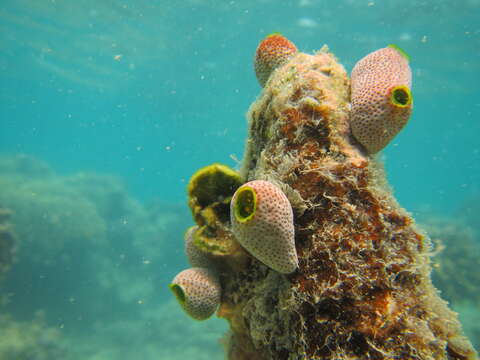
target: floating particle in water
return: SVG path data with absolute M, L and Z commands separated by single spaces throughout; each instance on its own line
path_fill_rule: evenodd
M 298 4 L 299 7 L 303 7 L 310 6 L 312 4 L 311 0 L 300 0 Z
M 400 34 L 399 39 L 401 41 L 410 41 L 412 37 L 410 33 L 409 33 L 403 32 L 405 33 Z
M 318 24 L 314 19 L 306 17 L 303 17 L 298 19 L 297 24 L 298 25 L 302 27 L 309 28 L 314 28 L 318 26 Z

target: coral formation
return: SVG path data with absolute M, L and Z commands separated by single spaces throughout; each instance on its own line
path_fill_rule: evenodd
M 242 185 L 235 193 L 232 199 L 230 210 L 232 229 L 236 239 L 244 248 L 256 258 L 271 268 L 281 273 L 292 273 L 298 266 L 298 261 L 294 239 L 293 211 L 288 199 L 279 188 L 267 181 L 255 180 Z
M 205 268 L 194 267 L 180 272 L 172 281 L 169 287 L 172 291 L 185 312 L 193 318 L 199 320 L 204 320 L 210 317 L 217 309 L 220 302 L 221 289 L 217 275 L 215 272 Z
M 411 71 L 409 65 L 409 60 L 405 52 L 393 45 L 371 53 L 359 61 L 352 70 L 351 79 L 351 112 L 350 121 L 353 135 L 366 149 L 371 154 L 382 150 L 407 123 L 412 110 L 411 79 Z
M 0 201 L 12 210 L 11 222 L 15 225 L 15 230 L 19 239 L 19 252 L 21 253 L 23 247 L 27 247 L 37 263 L 51 264 L 58 261 L 65 248 L 66 243 L 79 244 L 87 242 L 100 242 L 105 239 L 106 224 L 99 215 L 94 204 L 73 188 L 64 184 L 60 179 L 25 177 L 17 175 L 15 176 L 0 176 L 0 184 L 4 190 L 0 194 Z M 45 247 L 38 239 L 48 239 L 49 246 Z
M 257 79 L 262 88 L 266 83 L 274 70 L 287 62 L 298 51 L 295 45 L 286 38 L 280 34 L 275 33 L 267 36 L 259 45 L 256 51 L 254 62 L 254 66 Z
M 426 228 L 432 240 L 436 246 L 435 257 L 433 258 L 434 266 L 434 270 L 432 276 L 433 283 L 442 291 L 442 295 L 453 305 L 458 304 L 464 301 L 469 301 L 473 303 L 480 304 L 480 272 L 471 270 L 480 268 L 480 245 L 478 237 L 473 229 L 463 223 L 457 218 L 456 220 L 444 218 L 436 216 L 430 216 L 422 221 L 422 225 Z
M 0 359 L 11 360 L 34 360 L 71 359 L 69 353 L 65 345 L 61 341 L 61 334 L 59 330 L 46 325 L 43 313 L 37 313 L 34 320 L 29 322 L 23 321 L 14 321 L 9 315 L 0 315 L 0 327 L 2 330 L 2 335 L 0 338 Z
M 209 321 L 209 330 L 205 331 L 201 323 L 177 320 L 185 315 L 169 293 L 159 299 L 157 283 L 167 286 L 177 269 L 185 265 L 178 256 L 179 249 L 171 239 L 178 236 L 191 222 L 188 209 L 182 204 L 168 203 L 157 199 L 144 205 L 132 197 L 117 177 L 91 173 L 78 173 L 65 176 L 57 174 L 47 165 L 31 156 L 17 155 L 13 156 L 0 156 L 0 185 L 0 228 L 5 229 L 18 240 L 18 250 L 13 253 L 16 260 L 0 285 L 0 310 L 4 315 L 0 316 L 0 360 L 87 359 L 203 359 L 221 358 L 221 349 L 215 341 L 226 328 L 226 323 L 218 319 Z M 0 239 L 2 270 L 10 267 L 12 247 Z M 42 308 L 44 316 L 35 314 Z
M 9 220 L 11 216 L 11 211 L 7 209 L 0 207 L 0 280 L 7 273 L 11 266 L 13 262 L 16 243 L 16 239 L 10 224 Z
M 28 319 L 37 309 L 45 309 L 49 319 L 62 323 L 70 330 L 89 331 L 93 322 L 108 322 L 117 315 L 112 309 L 125 314 L 124 319 L 137 317 L 132 309 L 140 300 L 151 297 L 157 291 L 151 279 L 152 272 L 166 274 L 164 280 L 165 286 L 174 274 L 172 268 L 182 266 L 176 255 L 179 250 L 168 240 L 188 225 L 188 210 L 159 201 L 146 207 L 141 204 L 129 194 L 120 180 L 116 177 L 91 173 L 79 173 L 66 176 L 59 175 L 42 162 L 25 155 L 0 157 L 0 205 L 12 210 L 8 220 L 18 241 L 14 266 L 2 284 L 8 297 L 7 309 L 13 316 Z M 92 300 L 107 297 L 109 302 Z
M 450 303 L 454 310 L 459 312 L 463 327 L 476 347 L 480 346 L 480 326 L 478 310 L 478 304 L 480 304 L 480 272 L 473 270 L 480 268 L 480 227 L 477 221 L 475 229 L 466 224 L 469 215 L 462 212 L 454 218 L 449 218 L 432 215 L 427 216 L 421 220 L 422 226 L 428 231 L 435 246 L 434 250 L 432 278 L 434 285 L 438 287 L 443 297 Z
M 238 246 L 225 247 L 219 262 L 222 297 L 218 315 L 229 321 L 230 331 L 225 340 L 228 358 L 232 360 L 409 359 L 476 359 L 476 353 L 468 339 L 464 336 L 457 316 L 440 297 L 430 278 L 430 238 L 418 229 L 410 215 L 398 205 L 387 184 L 382 164 L 375 158 L 364 152 L 351 135 L 350 82 L 344 69 L 325 46 L 314 55 L 298 53 L 272 73 L 260 96 L 252 105 L 248 114 L 249 132 L 240 176 L 243 181 L 264 180 L 277 184 L 291 203 L 294 215 L 295 243 L 299 261 L 299 270 L 287 275 L 281 274 L 248 257 Z M 223 209 L 212 217 L 209 244 L 212 249 L 218 244 L 232 243 L 229 219 Z M 371 144 L 384 144 L 384 133 L 375 133 L 379 138 Z M 217 189 L 218 193 L 230 195 L 232 189 Z M 402 72 L 405 67 L 396 65 L 392 67 Z M 198 225 L 203 225 L 198 216 L 193 216 Z M 367 150 L 370 154 L 378 149 L 374 146 Z M 401 96 L 394 100 L 404 104 Z

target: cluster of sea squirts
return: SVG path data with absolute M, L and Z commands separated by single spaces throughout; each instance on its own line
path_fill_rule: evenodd
M 196 225 L 187 230 L 185 237 L 185 251 L 191 267 L 179 273 L 170 284 L 170 288 L 187 314 L 198 320 L 208 319 L 217 309 L 221 300 L 221 273 L 225 266 L 241 266 L 248 254 L 275 271 L 286 274 L 296 271 L 298 262 L 294 238 L 294 218 L 291 204 L 279 186 L 259 178 L 245 183 L 238 172 L 224 165 L 214 164 L 198 170 L 192 177 L 188 186 L 189 203 Z M 366 56 L 357 63 L 351 72 L 351 107 L 350 122 L 351 132 L 359 147 L 368 155 L 375 154 L 384 148 L 407 123 L 412 110 L 411 75 L 408 55 L 396 46 L 390 45 Z M 255 54 L 254 68 L 260 85 L 264 87 L 273 72 L 279 67 L 284 65 L 298 53 L 296 46 L 280 34 L 271 34 L 260 43 Z
M 274 184 L 261 180 L 250 181 L 242 185 L 238 173 L 224 165 L 214 164 L 199 170 L 189 182 L 189 202 L 193 216 L 199 224 L 190 228 L 185 233 L 185 252 L 191 267 L 179 273 L 169 285 L 183 309 L 194 319 L 201 320 L 208 318 L 216 311 L 221 299 L 220 275 L 224 257 L 231 258 L 237 248 L 232 243 L 236 241 L 254 257 L 272 269 L 281 273 L 291 273 L 298 268 L 298 259 L 295 247 L 294 236 L 293 210 L 285 194 Z M 229 213 L 229 219 L 224 218 Z

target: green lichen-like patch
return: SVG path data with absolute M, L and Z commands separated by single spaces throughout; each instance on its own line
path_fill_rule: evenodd
M 272 36 L 284 36 L 279 32 L 273 32 L 271 33 L 266 36 L 265 37 L 264 39 L 268 38 Z
M 234 207 L 234 213 L 237 220 L 241 223 L 245 223 L 252 219 L 256 213 L 257 205 L 257 196 L 253 188 L 245 186 L 238 190 L 236 197 Z
M 398 53 L 404 57 L 407 61 L 410 61 L 410 57 L 407 52 L 406 52 L 401 48 L 398 46 L 394 44 L 389 44 L 388 47 L 392 48 L 398 51 Z

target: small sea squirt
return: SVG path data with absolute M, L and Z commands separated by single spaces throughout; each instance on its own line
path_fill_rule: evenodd
M 257 79 L 260 84 L 263 88 L 274 70 L 288 62 L 298 51 L 295 45 L 285 37 L 278 33 L 273 33 L 263 39 L 258 46 L 255 55 L 254 66 Z
M 215 269 L 215 267 L 212 261 L 210 254 L 206 252 L 199 249 L 195 243 L 195 235 L 199 228 L 198 226 L 191 226 L 186 232 L 184 236 L 185 253 L 187 257 L 188 261 L 192 267 L 200 267 L 204 268 Z
M 362 144 L 369 154 L 377 153 L 381 150 L 401 131 L 408 121 L 412 111 L 413 100 L 410 88 L 412 78 L 408 55 L 394 44 L 371 53 L 359 61 L 354 67 L 351 74 L 351 127 L 353 135 L 358 142 Z
M 289 200 L 279 188 L 270 182 L 261 180 L 255 180 L 247 183 L 238 188 L 233 197 L 231 203 L 230 211 L 232 230 L 238 242 L 254 257 L 272 269 L 281 273 L 291 273 L 298 268 L 298 259 L 295 246 L 294 235 L 293 212 Z
M 217 274 L 210 269 L 198 267 L 194 267 L 182 271 L 174 278 L 169 286 L 170 290 L 173 292 L 182 308 L 188 315 L 197 320 L 204 320 L 210 317 L 214 314 L 220 303 L 221 293 L 221 288 Z

